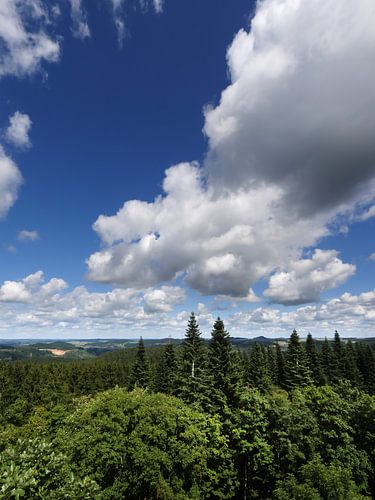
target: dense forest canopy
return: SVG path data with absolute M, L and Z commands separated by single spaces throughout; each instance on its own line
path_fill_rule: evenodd
M 293 500 L 335 499 L 339 500 L 372 498 L 375 494 L 375 356 L 371 346 L 357 342 L 343 341 L 337 331 L 333 340 L 317 344 L 310 334 L 303 342 L 294 330 L 287 345 L 254 343 L 251 349 L 235 349 L 220 317 L 214 324 L 210 342 L 204 342 L 195 315 L 191 314 L 183 343 L 176 346 L 172 343 L 157 347 L 146 347 L 141 338 L 137 348 L 121 349 L 93 359 L 66 362 L 0 361 L 1 477 L 0 498 L 95 498 L 174 499 L 227 498 Z

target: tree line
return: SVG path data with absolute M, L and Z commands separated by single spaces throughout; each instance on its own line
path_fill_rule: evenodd
M 64 363 L 0 362 L 0 460 L 0 498 L 219 498 L 249 498 L 285 500 L 335 499 L 339 500 L 372 498 L 375 494 L 375 360 L 373 351 L 367 344 L 344 342 L 336 331 L 333 342 L 325 340 L 319 349 L 311 335 L 303 343 L 294 329 L 287 344 L 265 345 L 255 343 L 249 351 L 233 349 L 229 334 L 220 318 L 215 322 L 209 344 L 203 340 L 196 318 L 191 314 L 184 339 L 179 347 L 170 342 L 162 348 L 146 348 L 141 338 L 137 349 L 118 350 L 94 360 Z

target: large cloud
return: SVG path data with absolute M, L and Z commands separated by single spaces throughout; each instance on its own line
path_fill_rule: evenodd
M 237 34 L 227 53 L 228 66 L 232 82 L 222 94 L 220 104 L 215 108 L 207 108 L 205 128 L 210 147 L 207 164 L 211 182 L 220 190 L 241 188 L 245 186 L 276 185 L 282 189 L 286 207 L 307 217 L 313 212 L 325 211 L 368 195 L 375 173 L 375 95 L 373 91 L 375 84 L 375 32 L 374 27 L 375 3 L 370 0 L 265 0 L 258 3 L 257 10 L 249 32 L 242 30 Z
M 115 216 L 99 216 L 94 226 L 103 243 L 103 248 L 88 259 L 89 278 L 101 282 L 140 287 L 150 286 L 182 276 L 190 286 L 202 293 L 244 297 L 255 282 L 301 258 L 304 248 L 316 245 L 319 240 L 330 233 L 338 215 L 345 216 L 348 221 L 361 219 L 374 198 L 375 154 L 375 95 L 373 91 L 375 84 L 375 32 L 373 28 L 375 5 L 372 0 L 328 0 L 323 4 L 317 0 L 266 0 L 259 3 L 249 32 L 240 29 L 227 53 L 231 84 L 223 92 L 218 107 L 205 109 L 205 131 L 209 140 L 209 150 L 203 168 L 193 164 L 180 164 L 167 170 L 163 186 L 165 194 L 151 203 L 134 200 L 125 203 Z M 292 301 L 313 300 L 328 286 L 322 277 L 313 294 L 300 292 Z
M 171 280 L 184 272 L 187 283 L 204 294 L 219 294 L 237 296 L 247 296 L 252 283 L 272 271 L 275 266 L 282 266 L 291 255 L 297 258 L 300 248 L 314 243 L 317 238 L 325 234 L 325 229 L 319 217 L 308 222 L 296 220 L 288 229 L 288 235 L 284 234 L 288 218 L 283 214 L 277 217 L 278 190 L 271 188 L 257 189 L 217 198 L 212 190 L 205 186 L 199 167 L 193 164 L 181 164 L 167 170 L 163 186 L 167 196 L 158 198 L 152 203 L 133 201 L 127 202 L 114 217 L 101 216 L 93 226 L 107 247 L 88 258 L 89 278 L 96 281 L 124 284 L 133 287 L 153 286 L 160 282 Z M 272 219 L 264 215 L 274 213 Z
M 312 257 L 299 260 L 290 263 L 287 271 L 278 272 L 271 276 L 268 287 L 263 294 L 273 302 L 287 305 L 318 301 L 322 292 L 336 287 L 342 284 L 351 276 L 355 273 L 356 267 L 351 264 L 343 263 L 338 257 L 338 252 L 334 250 L 324 250 L 316 249 Z

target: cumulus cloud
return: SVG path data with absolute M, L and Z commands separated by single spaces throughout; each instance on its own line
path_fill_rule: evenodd
M 28 276 L 20 281 L 5 281 L 0 288 L 0 302 L 29 302 L 32 296 L 31 293 L 38 285 L 40 285 L 43 279 L 43 273 L 39 271 L 35 273 Z
M 363 0 L 360 5 L 354 0 L 328 0 L 323 5 L 317 0 L 266 0 L 259 2 L 249 31 L 239 30 L 228 50 L 227 57 L 231 83 L 223 92 L 219 104 L 205 109 L 205 132 L 210 144 L 204 165 L 182 163 L 167 169 L 163 185 L 164 194 L 150 203 L 134 200 L 126 202 L 115 216 L 99 216 L 93 227 L 103 243 L 103 248 L 88 258 L 88 276 L 90 280 L 133 287 L 145 287 L 183 277 L 186 283 L 203 294 L 245 297 L 254 283 L 280 269 L 287 270 L 287 278 L 295 281 L 288 270 L 288 265 L 301 259 L 304 249 L 316 245 L 319 240 L 337 230 L 336 220 L 347 221 L 358 220 L 371 204 L 375 194 L 375 96 L 372 89 L 375 85 L 375 66 L 368 63 L 375 58 L 374 4 L 372 0 Z M 320 278 L 298 277 L 298 294 L 289 301 L 315 300 L 328 285 L 323 272 L 333 273 L 336 264 L 330 263 L 332 269 L 310 269 Z M 271 299 L 280 276 L 280 272 L 273 276 L 268 293 Z M 342 277 L 354 268 L 341 263 Z M 342 282 L 338 278 L 330 282 L 335 286 Z M 317 264 L 317 253 L 312 261 Z
M 140 335 L 159 338 L 164 335 L 183 337 L 190 310 L 174 311 L 174 306 L 181 304 L 186 300 L 182 288 L 166 286 L 155 290 L 150 289 L 144 290 L 117 288 L 107 292 L 91 292 L 82 286 L 71 289 L 62 278 L 53 278 L 46 282 L 42 270 L 17 281 L 6 281 L 0 285 L 0 331 L 22 337 L 46 334 L 48 338 L 65 335 L 70 338 L 74 335 L 95 337 L 102 336 L 117 337 L 133 337 Z M 372 335 L 375 322 L 375 289 L 355 296 L 345 292 L 339 297 L 320 304 L 298 307 L 288 312 L 282 311 L 273 307 L 260 307 L 247 311 L 235 312 L 225 316 L 225 323 L 233 336 L 256 336 L 261 334 L 271 337 L 288 336 L 293 328 L 297 327 L 304 336 L 309 330 L 316 336 L 332 335 L 336 327 L 344 336 L 355 335 Z M 209 336 L 216 315 L 214 311 L 203 303 L 198 303 L 196 313 L 201 329 L 205 336 Z
M 144 293 L 144 308 L 146 312 L 168 312 L 172 311 L 175 305 L 179 304 L 183 304 L 185 300 L 185 293 L 182 288 L 178 287 L 163 286 L 159 289 L 155 289 L 149 290 Z
M 70 0 L 71 11 L 72 27 L 72 32 L 74 36 L 81 39 L 88 38 L 91 36 L 90 29 L 87 20 L 87 14 L 82 5 L 82 0 Z
M 69 290 L 68 284 L 62 279 L 54 277 L 46 282 L 43 271 L 38 271 L 20 280 L 7 280 L 0 287 L 0 306 L 2 313 L 0 319 L 0 331 L 11 332 L 21 332 L 36 328 L 44 328 L 61 335 L 62 329 L 68 329 L 72 331 L 78 329 L 82 332 L 91 332 L 93 336 L 109 331 L 113 337 L 120 332 L 129 337 L 146 331 L 146 334 L 159 336 L 164 329 L 169 334 L 177 328 L 183 332 L 186 322 L 180 323 L 178 319 L 170 314 L 174 306 L 183 303 L 185 299 L 185 294 L 183 288 L 166 286 L 159 289 L 149 289 L 145 290 L 116 288 L 107 292 L 91 292 L 83 285 Z M 40 331 L 32 330 L 39 335 Z
M 184 163 L 167 169 L 163 185 L 165 196 L 159 197 L 152 203 L 133 201 L 126 202 L 115 216 L 100 216 L 93 226 L 106 246 L 88 259 L 89 279 L 106 283 L 116 283 L 132 287 L 141 287 L 153 286 L 162 281 L 169 281 L 182 274 L 189 285 L 204 294 L 215 294 L 248 297 L 250 286 L 260 278 L 270 273 L 276 265 L 282 266 L 291 255 L 298 257 L 300 247 L 309 246 L 319 237 L 326 233 L 319 218 L 307 222 L 297 220 L 288 228 L 289 234 L 285 234 L 284 229 L 287 223 L 283 214 L 277 215 L 278 190 L 273 188 L 260 189 L 218 197 L 205 184 L 201 176 L 202 172 L 197 165 Z M 265 218 L 266 213 L 273 213 L 273 218 Z
M 22 182 L 22 176 L 17 166 L 10 157 L 6 155 L 1 145 L 0 146 L 0 218 L 5 216 L 17 198 L 18 189 Z
M 17 239 L 24 242 L 27 241 L 34 241 L 38 239 L 39 239 L 39 235 L 37 231 L 35 230 L 22 230 L 18 232 Z
M 316 337 L 332 336 L 336 328 L 345 336 L 372 336 L 375 323 L 375 290 L 355 295 L 346 292 L 339 297 L 320 304 L 303 306 L 289 312 L 285 312 L 269 307 L 261 307 L 253 311 L 245 312 L 241 311 L 234 314 L 228 319 L 228 325 L 233 333 L 252 334 L 256 333 L 272 336 L 287 336 L 292 329 L 296 328 L 305 335 L 310 331 Z
M 29 133 L 32 123 L 32 122 L 29 116 L 18 111 L 16 111 L 9 119 L 10 123 L 6 131 L 5 136 L 6 140 L 15 146 L 21 148 L 28 148 L 31 144 L 29 137 Z
M 31 74 L 39 70 L 43 61 L 48 62 L 55 62 L 59 59 L 60 49 L 58 42 L 51 37 L 46 31 L 46 27 L 48 15 L 44 3 L 38 0 L 2 0 L 0 3 L 0 38 L 1 42 L 0 59 L 0 78 L 9 75 L 22 76 Z
M 375 84 L 375 66 L 369 62 L 375 58 L 375 33 L 374 29 L 375 5 L 372 0 L 327 0 L 323 4 L 318 0 L 265 0 L 259 3 L 249 31 L 240 30 L 228 50 L 227 57 L 231 83 L 223 92 L 218 106 L 205 109 L 205 131 L 208 137 L 210 147 L 207 164 L 210 180 L 219 191 L 250 186 L 275 185 L 282 189 L 284 208 L 306 216 L 353 202 L 374 191 L 375 161 L 375 145 L 373 138 L 375 127 L 375 97 L 372 90 Z
M 264 293 L 265 297 L 269 298 L 271 302 L 285 304 L 285 305 L 296 304 L 318 301 L 322 292 L 336 287 L 346 282 L 347 279 L 355 273 L 356 267 L 351 264 L 344 263 L 338 257 L 338 252 L 334 250 L 324 250 L 316 249 L 312 257 L 299 260 L 290 263 L 288 271 L 277 272 L 270 277 L 269 282 L 269 286 Z
M 375 261 L 375 252 L 371 254 L 370 254 L 368 258 L 369 260 L 374 261 Z

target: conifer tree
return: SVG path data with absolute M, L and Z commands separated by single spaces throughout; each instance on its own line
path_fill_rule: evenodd
M 356 354 L 352 343 L 350 339 L 345 345 L 345 349 L 343 354 L 344 358 L 343 364 L 344 370 L 344 377 L 355 385 L 360 387 L 361 383 L 361 374 L 357 366 L 356 358 Z
M 277 341 L 276 346 L 276 369 L 275 380 L 276 384 L 280 386 L 280 387 L 284 387 L 285 383 L 285 359 L 279 343 Z
M 177 358 L 174 346 L 172 342 L 168 342 L 164 348 L 162 358 L 159 364 L 157 373 L 156 386 L 156 390 L 164 393 L 171 394 L 175 394 L 177 387 L 177 371 L 178 367 Z
M 266 350 L 267 364 L 268 368 L 268 372 L 270 380 L 273 384 L 277 383 L 276 376 L 277 369 L 276 360 L 276 352 L 273 346 L 268 346 Z
M 271 385 L 271 381 L 268 368 L 268 364 L 267 353 L 257 341 L 253 346 L 250 353 L 249 357 L 247 375 L 247 381 L 251 386 L 260 390 L 260 391 L 264 391 Z
M 358 368 L 362 376 L 365 390 L 371 394 L 375 394 L 375 357 L 374 353 L 370 347 L 366 345 L 360 343 L 356 343 L 355 348 L 357 363 Z
M 135 361 L 132 370 L 131 387 L 140 387 L 145 388 L 149 383 L 150 374 L 149 371 L 149 362 L 147 357 L 143 339 L 142 340 L 142 336 L 139 341 L 138 348 Z
M 211 335 L 212 336 L 209 348 L 209 359 L 210 373 L 215 389 L 218 394 L 223 395 L 222 402 L 231 405 L 235 403 L 237 395 L 237 390 L 236 386 L 238 379 L 238 374 L 235 374 L 235 370 L 232 347 L 229 333 L 225 329 L 223 321 L 219 317 L 215 322 Z
M 312 375 L 307 362 L 305 351 L 301 344 L 297 331 L 293 329 L 288 345 L 285 367 L 285 387 L 288 389 L 309 385 L 312 381 Z
M 319 355 L 314 341 L 312 337 L 311 333 L 308 333 L 305 346 L 308 364 L 313 377 L 313 380 L 316 385 L 324 385 L 326 381 L 321 364 Z
M 334 357 L 329 343 L 327 337 L 326 337 L 323 343 L 322 348 L 320 353 L 321 363 L 322 368 L 327 382 L 328 383 L 332 382 L 334 377 L 333 369 L 334 363 Z
M 336 329 L 334 334 L 333 351 L 333 377 L 335 381 L 341 380 L 344 375 L 344 347 L 341 340 L 340 335 Z
M 206 348 L 204 344 L 194 312 L 192 312 L 188 322 L 185 337 L 181 346 L 181 355 L 180 368 L 178 374 L 178 396 L 188 403 L 199 402 L 204 408 L 208 403 L 208 397 L 209 387 L 207 371 L 207 361 Z

